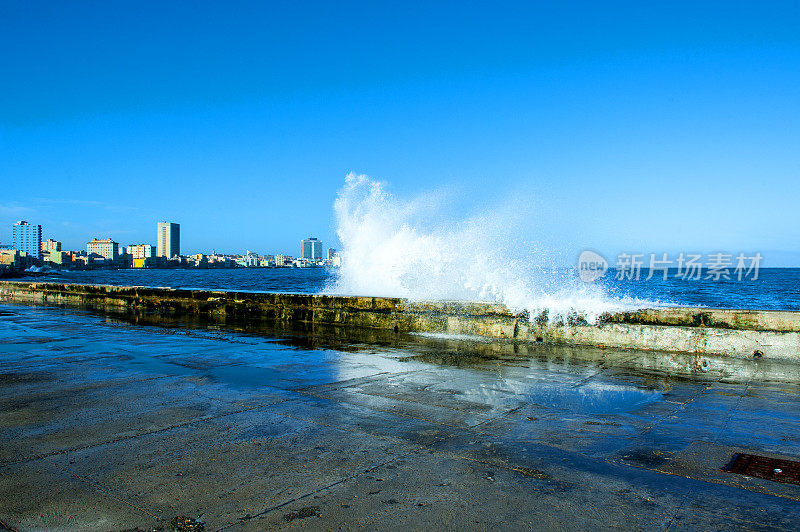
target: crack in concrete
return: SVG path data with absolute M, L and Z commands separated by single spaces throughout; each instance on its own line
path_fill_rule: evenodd
M 350 481 L 394 462 L 401 458 L 405 458 L 417 451 L 412 451 L 402 455 L 393 457 L 392 459 L 385 461 L 358 473 L 344 478 L 337 481 L 308 492 L 302 495 L 295 497 L 277 505 L 270 507 L 256 514 L 249 517 L 243 517 L 236 521 L 227 524 L 217 529 L 216 532 L 222 531 L 247 521 L 262 517 L 269 513 L 285 507 L 297 501 L 301 500 Z
M 268 405 L 261 405 L 211 416 L 203 416 L 168 426 L 127 436 L 81 446 L 65 449 L 61 449 L 52 452 L 20 458 L 21 459 L 6 461 L 0 461 L 0 466 L 24 463 L 41 459 L 45 459 L 71 452 L 77 452 L 102 446 L 130 440 L 164 432 L 177 428 L 188 426 L 242 413 L 260 409 L 287 402 L 296 401 L 300 398 L 288 398 Z
M 53 461 L 49 457 L 45 457 L 44 460 L 57 468 L 83 482 L 87 483 L 113 499 L 125 504 L 156 519 L 161 522 L 164 522 L 159 516 L 129 501 L 115 495 L 101 484 L 87 477 L 78 474 L 64 467 Z

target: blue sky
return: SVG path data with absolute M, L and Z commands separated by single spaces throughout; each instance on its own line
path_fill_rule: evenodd
M 413 197 L 430 190 L 447 191 L 454 219 L 513 203 L 531 206 L 522 212 L 525 240 L 577 251 L 587 247 L 605 252 L 762 251 L 766 265 L 800 265 L 800 2 L 670 2 L 658 7 L 646 2 L 424 2 L 415 6 L 408 2 L 46 2 L 2 0 L 0 14 L 0 241 L 8 242 L 11 223 L 20 218 L 44 225 L 45 236 L 62 240 L 68 249 L 83 249 L 88 238 L 110 236 L 123 244 L 154 241 L 157 220 L 181 222 L 183 252 L 299 252 L 299 239 L 312 234 L 336 245 L 332 204 L 347 172 L 354 171 L 387 181 L 398 197 Z

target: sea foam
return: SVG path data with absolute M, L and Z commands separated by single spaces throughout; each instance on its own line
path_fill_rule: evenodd
M 517 230 L 505 215 L 499 222 L 491 212 L 461 220 L 445 216 L 434 195 L 426 194 L 403 201 L 389 192 L 386 184 L 366 176 L 349 173 L 334 205 L 338 236 L 341 243 L 341 267 L 324 291 L 331 294 L 399 297 L 414 300 L 465 300 L 503 303 L 514 312 L 528 311 L 531 317 L 540 316 L 544 310 L 551 321 L 579 315 L 591 322 L 604 313 L 644 306 L 640 301 L 608 296 L 600 286 L 584 284 L 578 279 L 574 269 L 555 266 L 547 252 L 520 242 Z

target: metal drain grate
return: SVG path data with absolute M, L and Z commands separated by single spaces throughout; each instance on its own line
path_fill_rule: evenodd
M 723 469 L 724 471 L 739 474 L 780 482 L 800 485 L 800 462 L 782 459 L 778 459 L 743 453 L 735 453 L 730 461 Z

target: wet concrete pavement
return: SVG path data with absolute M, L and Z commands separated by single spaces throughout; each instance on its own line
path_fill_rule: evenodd
M 47 308 L 1 306 L 0 311 L 0 529 L 140 530 L 171 529 L 188 519 L 204 523 L 205 530 L 322 529 L 609 529 L 692 529 L 703 528 L 796 530 L 800 521 L 800 486 L 722 472 L 722 468 L 736 451 L 792 459 L 800 459 L 800 390 L 797 367 L 692 357 L 595 349 L 489 343 L 468 338 L 407 337 L 346 338 L 317 329 L 311 335 L 276 330 L 253 332 L 197 327 L 142 326 L 91 314 Z

